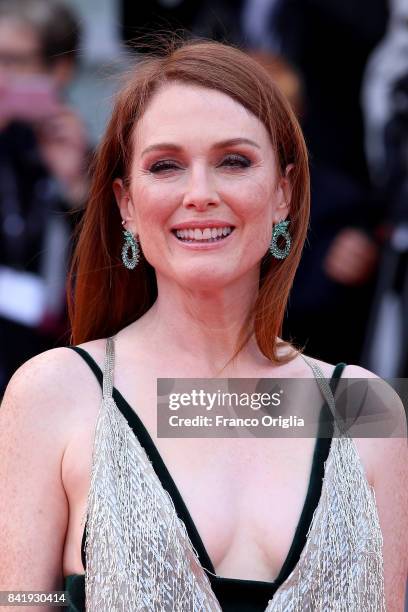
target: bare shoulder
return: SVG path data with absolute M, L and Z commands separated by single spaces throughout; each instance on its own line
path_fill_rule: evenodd
M 73 351 L 68 348 L 62 347 L 43 352 L 24 363 L 16 372 L 11 379 L 6 389 L 2 404 L 8 409 L 23 410 L 27 418 L 31 412 L 35 418 L 43 416 L 49 419 L 70 419 L 78 405 L 82 405 L 83 393 L 91 392 L 98 387 L 95 377 L 91 375 L 89 369 L 80 357 Z
M 408 489 L 406 485 L 408 474 L 407 421 L 405 408 L 399 396 L 387 381 L 383 380 L 371 371 L 359 365 L 346 365 L 341 376 L 348 379 L 374 379 L 379 381 L 372 401 L 378 401 L 378 394 L 392 421 L 392 434 L 387 437 L 352 437 L 368 481 L 374 493 L 383 540 L 384 571 L 386 604 L 387 610 L 394 612 L 402 610 L 404 604 L 407 570 L 408 572 Z M 328 377 L 333 370 L 333 365 L 319 360 L 313 359 Z
M 77 469 L 83 481 L 87 473 L 83 466 L 89 465 L 90 445 L 84 446 L 85 451 L 75 460 L 69 460 L 69 452 L 74 442 L 89 438 L 95 421 L 100 393 L 99 385 L 89 369 L 75 352 L 66 348 L 59 348 L 42 353 L 23 364 L 10 380 L 3 399 L 0 411 L 0 530 L 2 534 L 2 551 L 0 555 L 0 583 L 6 588 L 49 590 L 60 589 L 62 585 L 61 568 L 65 540 L 71 509 L 67 502 L 67 489 L 64 477 L 67 472 Z
M 89 341 L 79 344 L 78 347 L 83 349 L 91 356 L 98 366 L 102 368 L 105 354 L 106 346 L 106 338 Z
M 24 363 L 16 372 L 8 383 L 1 405 L 0 420 L 8 419 L 17 432 L 22 426 L 28 435 L 30 430 L 35 431 L 37 436 L 45 427 L 51 432 L 54 443 L 66 448 L 72 438 L 76 436 L 78 431 L 92 426 L 100 403 L 101 389 L 98 381 L 84 360 L 74 351 L 67 347 L 60 347 L 43 352 Z M 87 343 L 93 350 L 94 355 L 98 358 L 98 349 L 105 345 L 103 340 Z
M 68 526 L 72 525 L 71 519 L 83 511 L 90 480 L 93 437 L 102 394 L 99 382 L 80 355 L 67 347 L 46 351 L 23 364 L 12 377 L 6 390 L 0 410 L 0 530 L 2 534 L 2 552 L 0 556 L 0 584 L 12 587 L 49 590 L 62 588 L 61 568 L 65 553 L 65 544 Z
M 358 365 L 348 364 L 346 363 L 341 375 L 344 378 L 372 378 L 381 379 L 376 374 L 371 371 L 364 368 Z M 330 363 L 323 361 L 311 356 L 304 355 L 307 361 L 315 363 L 322 371 L 327 378 L 331 377 L 333 373 L 335 368 L 335 364 Z
M 361 429 L 363 437 L 353 438 L 369 475 L 369 481 L 375 485 L 375 481 L 379 478 L 381 473 L 388 470 L 390 465 L 394 465 L 397 471 L 406 448 L 407 428 L 406 412 L 402 401 L 395 389 L 387 382 L 370 370 L 357 365 L 348 365 L 343 372 L 343 377 L 350 379 L 369 380 L 370 384 L 364 387 L 369 390 L 366 397 L 361 421 L 373 422 L 377 415 L 384 423 L 384 434 L 380 426 L 377 430 L 373 428 L 364 434 L 364 428 Z
M 343 376 L 347 378 L 372 378 L 381 379 L 376 374 L 369 370 L 365 368 L 358 365 L 346 365 L 344 371 Z
M 296 368 L 296 364 L 299 368 L 299 377 L 305 376 L 308 377 L 312 374 L 310 370 L 310 365 L 311 363 L 318 366 L 326 378 L 330 379 L 333 374 L 335 368 L 335 364 L 329 363 L 318 359 L 312 356 L 307 355 L 303 354 L 299 354 L 297 358 L 295 358 L 294 363 Z
M 408 474 L 407 421 L 404 405 L 399 396 L 389 383 L 368 370 L 357 366 L 349 366 L 349 378 L 377 379 L 377 384 L 369 402 L 374 402 L 374 412 L 378 407 L 384 410 L 391 425 L 387 436 L 353 438 L 367 473 L 369 481 L 373 488 L 383 540 L 383 549 L 386 607 L 389 612 L 396 612 L 403 609 L 405 597 L 406 579 L 408 568 L 408 489 L 406 485 Z
M 377 408 L 386 409 L 388 416 L 392 421 L 394 434 L 392 438 L 378 437 L 355 437 L 354 441 L 365 469 L 368 480 L 370 484 L 374 483 L 376 473 L 388 464 L 387 454 L 391 446 L 403 446 L 407 430 L 405 410 L 402 402 L 395 390 L 384 380 L 371 371 L 358 365 L 346 364 L 341 374 L 342 379 L 376 380 L 371 399 L 369 395 L 366 404 L 376 400 L 377 406 L 366 405 L 366 409 L 371 416 Z M 315 363 L 327 378 L 331 378 L 335 365 L 305 355 L 307 360 Z

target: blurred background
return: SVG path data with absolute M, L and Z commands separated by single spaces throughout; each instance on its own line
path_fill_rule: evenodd
M 148 37 L 142 35 L 161 30 L 181 31 L 239 45 L 263 64 L 288 97 L 301 122 L 310 153 L 312 194 L 310 231 L 285 318 L 283 337 L 305 347 L 305 353 L 332 363 L 343 362 L 363 365 L 384 377 L 408 377 L 408 0 L 172 0 L 150 0 L 146 3 L 121 0 L 0 0 L 0 395 L 15 369 L 31 356 L 49 348 L 70 343 L 64 293 L 74 231 L 87 200 L 89 161 L 103 131 L 123 72 L 150 49 Z

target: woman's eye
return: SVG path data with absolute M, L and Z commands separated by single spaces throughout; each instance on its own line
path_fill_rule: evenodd
M 220 165 L 229 167 L 234 168 L 245 168 L 251 166 L 251 161 L 243 155 L 231 154 L 224 158 Z M 161 160 L 154 163 L 149 169 L 150 172 L 155 173 L 163 172 L 169 170 L 180 169 L 180 167 L 174 162 L 170 160 Z
M 231 167 L 242 167 L 240 168 L 248 167 L 251 165 L 251 161 L 247 158 L 246 157 L 241 155 L 234 154 L 228 156 L 223 160 L 222 165 L 225 165 Z
M 174 169 L 174 168 L 178 168 L 174 162 L 167 160 L 163 160 L 157 162 L 152 165 L 149 169 L 150 172 L 155 173 L 165 170 Z

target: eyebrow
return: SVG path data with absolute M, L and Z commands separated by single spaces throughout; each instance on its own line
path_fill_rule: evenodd
M 244 138 L 233 138 L 231 139 L 225 140 L 214 144 L 212 148 L 219 149 L 231 146 L 242 144 L 248 144 L 257 148 L 260 149 L 260 145 L 250 139 Z M 174 143 L 158 143 L 149 146 L 143 151 L 141 155 L 142 157 L 148 153 L 154 150 L 160 150 L 165 149 L 169 150 L 178 151 L 182 150 L 181 146 Z

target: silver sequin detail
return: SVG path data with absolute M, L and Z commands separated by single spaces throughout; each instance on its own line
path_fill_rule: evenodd
M 106 347 L 102 400 L 96 423 L 92 460 L 91 483 L 87 501 L 86 558 L 85 587 L 87 612 L 222 612 L 188 535 L 184 524 L 177 516 L 172 499 L 162 486 L 144 450 L 112 398 L 114 362 L 114 340 L 109 338 Z M 309 530 L 307 542 L 296 567 L 274 595 L 264 612 L 381 612 L 385 611 L 383 575 L 382 538 L 373 490 L 368 483 L 354 443 L 349 437 L 333 438 L 326 464 L 321 497 Z M 317 364 L 312 364 L 323 394 L 329 399 L 332 394 L 323 381 L 324 377 Z M 334 399 L 330 400 L 330 408 L 334 408 Z

